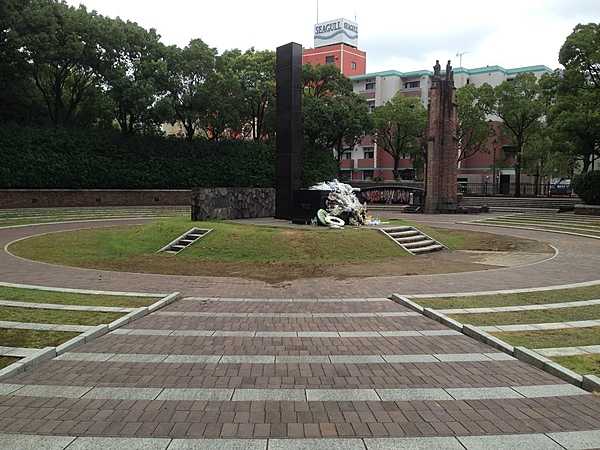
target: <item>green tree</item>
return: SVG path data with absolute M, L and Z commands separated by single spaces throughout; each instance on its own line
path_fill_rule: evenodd
M 235 138 L 242 134 L 242 128 L 240 106 L 242 93 L 239 80 L 229 71 L 222 71 L 212 75 L 207 81 L 206 88 L 207 94 L 206 98 L 207 104 L 206 114 L 201 121 L 201 125 L 209 139 L 217 141 L 222 139 L 228 132 L 230 137 Z
M 206 116 L 208 108 L 208 101 L 207 80 L 214 74 L 215 68 L 216 49 L 211 48 L 200 39 L 193 39 L 183 50 L 176 47 L 170 47 L 167 51 L 167 67 L 170 74 L 168 85 L 168 100 L 163 100 L 160 108 L 165 109 L 167 103 L 172 112 L 173 122 L 180 122 L 185 130 L 186 138 L 189 142 L 193 139 L 196 132 L 201 126 L 203 120 Z
M 572 34 L 568 36 L 559 53 L 559 62 L 569 71 L 576 72 L 582 74 L 585 80 L 595 87 L 596 90 L 600 90 L 600 24 L 593 23 L 587 24 L 578 24 L 575 28 Z
M 218 59 L 217 68 L 218 72 L 228 72 L 238 78 L 240 89 L 240 118 L 246 135 L 256 141 L 265 139 L 274 132 L 275 96 L 275 53 L 269 50 L 259 51 L 252 48 L 243 53 L 237 49 L 225 51 Z
M 353 92 L 353 88 L 351 80 L 343 75 L 337 67 L 333 65 L 316 65 L 305 64 L 302 68 L 302 77 L 305 97 L 321 97 L 333 94 L 348 94 Z
M 469 158 L 473 156 L 486 148 L 485 145 L 492 132 L 492 130 L 486 119 L 486 112 L 485 107 L 480 100 L 480 90 L 471 83 L 457 90 L 456 97 L 458 120 L 457 128 L 458 154 L 458 162 Z
M 95 89 L 101 82 L 101 73 L 110 49 L 106 45 L 107 38 L 105 24 L 107 19 L 93 12 L 89 12 L 82 6 L 76 9 L 68 6 L 64 3 L 51 0 L 30 0 L 28 6 L 19 10 L 10 33 L 10 37 L 24 60 L 28 62 L 30 73 L 45 103 L 50 120 L 55 125 L 72 125 L 82 104 L 94 95 Z
M 600 91 L 591 88 L 586 79 L 584 74 L 576 70 L 568 70 L 563 73 L 557 71 L 542 78 L 540 84 L 550 106 L 547 117 L 555 146 L 560 144 L 565 154 L 562 159 L 569 157 L 575 162 L 580 162 L 583 173 L 594 168 L 595 161 L 600 157 L 600 98 Z
M 334 151 L 337 162 L 338 175 L 341 175 L 341 163 L 344 153 L 352 150 L 371 129 L 371 122 L 366 101 L 359 94 L 347 93 L 345 94 L 330 95 L 319 97 L 305 96 L 303 109 L 305 138 L 309 146 L 316 146 L 321 148 L 325 151 Z
M 515 197 L 521 196 L 521 179 L 523 150 L 530 140 L 539 130 L 542 118 L 546 112 L 547 106 L 536 77 L 530 73 L 518 74 L 512 81 L 505 81 L 494 88 L 486 84 L 481 89 L 482 101 L 486 106 L 488 112 L 497 116 L 502 120 L 504 128 L 512 139 L 514 147 L 515 191 Z
M 153 29 L 148 31 L 134 23 L 126 22 L 116 19 L 110 23 L 110 32 L 112 48 L 110 55 L 111 63 L 104 71 L 104 76 L 108 89 L 108 94 L 114 103 L 114 114 L 122 132 L 126 134 L 132 134 L 141 130 L 155 130 L 160 126 L 160 122 L 155 110 L 155 105 L 159 96 L 163 94 L 167 87 L 167 67 L 166 48 L 159 42 L 160 38 Z
M 381 148 L 392 156 L 394 160 L 393 174 L 395 179 L 399 179 L 399 160 L 408 156 L 414 160 L 418 159 L 421 151 L 421 143 L 427 122 L 427 112 L 418 98 L 405 96 L 400 92 L 384 105 L 374 109 L 373 117 L 376 141 Z

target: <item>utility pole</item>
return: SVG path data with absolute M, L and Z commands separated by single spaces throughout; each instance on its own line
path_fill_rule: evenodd
M 319 0 L 316 0 L 316 23 L 319 23 Z

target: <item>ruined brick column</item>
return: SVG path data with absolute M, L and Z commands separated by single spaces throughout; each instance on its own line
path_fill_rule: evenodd
M 424 213 L 451 213 L 457 210 L 457 163 L 458 153 L 456 132 L 457 124 L 457 113 L 454 99 L 455 91 L 452 67 L 448 61 L 445 74 L 441 74 L 439 60 L 435 63 L 428 110 L 427 145 L 426 193 Z

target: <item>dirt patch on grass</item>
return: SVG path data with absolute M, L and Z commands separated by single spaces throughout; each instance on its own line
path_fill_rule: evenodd
M 193 260 L 164 255 L 153 255 L 133 257 L 127 259 L 83 264 L 84 267 L 97 269 L 175 275 L 233 277 L 254 279 L 274 284 L 295 279 L 330 277 L 338 279 L 346 279 L 352 277 L 399 276 L 408 275 L 434 274 L 483 270 L 498 267 L 470 262 L 470 258 L 457 252 L 442 252 L 413 258 L 400 257 L 381 261 L 357 263 L 333 263 L 329 264 L 304 262 L 221 262 Z

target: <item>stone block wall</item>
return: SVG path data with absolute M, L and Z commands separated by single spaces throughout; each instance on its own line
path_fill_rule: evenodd
M 190 201 L 191 190 L 137 190 L 99 189 L 0 189 L 0 209 L 7 208 L 35 208 L 58 207 L 94 207 L 117 206 L 188 206 Z
M 201 188 L 192 190 L 192 220 L 196 221 L 212 219 L 233 219 L 267 217 L 273 217 L 275 213 L 275 189 L 271 188 Z

